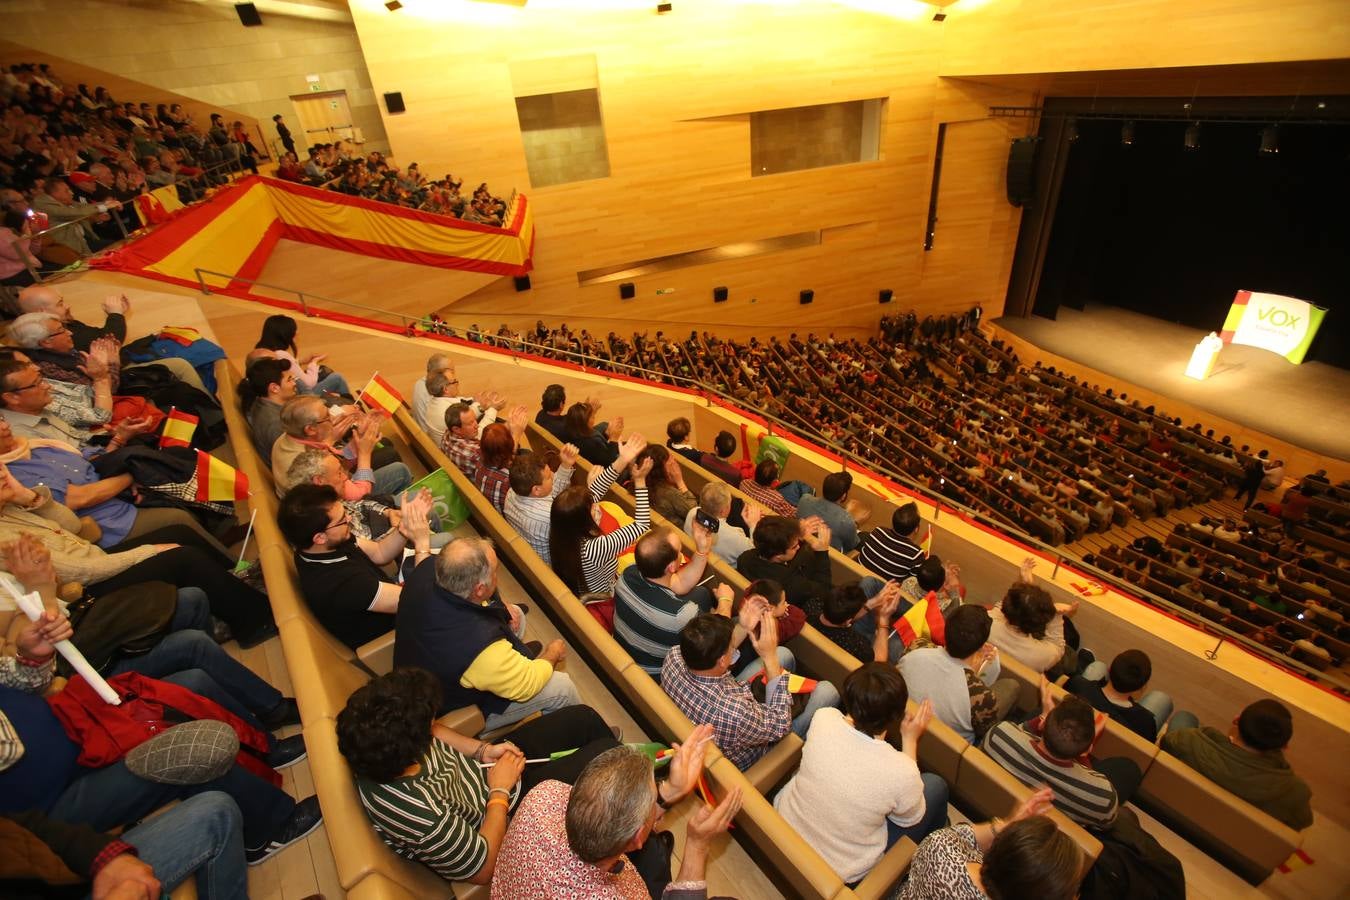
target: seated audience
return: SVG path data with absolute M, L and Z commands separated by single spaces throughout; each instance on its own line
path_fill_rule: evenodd
M 1306 829 L 1313 824 L 1310 786 L 1295 774 L 1284 755 L 1293 733 L 1292 717 L 1286 706 L 1272 699 L 1262 699 L 1245 707 L 1226 732 L 1210 727 L 1201 727 L 1194 714 L 1184 711 L 1175 713 L 1161 742 L 1162 749 L 1172 754 L 1218 785 L 1296 830 Z
M 354 649 L 392 630 L 403 588 L 382 567 L 401 560 L 409 542 L 414 546 L 414 566 L 431 556 L 430 533 L 427 518 L 431 503 L 429 494 L 404 500 L 398 527 L 385 533 L 378 541 L 354 536 L 351 526 L 351 513 L 331 486 L 301 483 L 290 489 L 283 498 L 277 514 L 278 527 L 294 549 L 295 564 L 303 596 L 320 623 L 341 642 Z
M 732 486 L 739 486 L 743 478 L 740 467 L 730 460 L 738 445 L 735 438 L 729 431 L 719 431 L 714 440 L 714 452 L 704 453 L 695 461 L 704 468 Z
M 617 459 L 619 451 L 618 440 L 623 428 L 623 418 L 619 417 L 610 422 L 597 424 L 594 418 L 599 407 L 588 402 L 573 404 L 567 411 L 564 441 L 575 444 L 583 457 L 595 466 L 608 466 Z
M 693 463 L 698 464 L 703 454 L 687 442 L 693 429 L 687 417 L 678 417 L 670 421 L 667 425 L 667 438 L 666 447 L 673 453 L 678 453 Z
M 765 459 L 756 466 L 753 478 L 746 478 L 740 481 L 738 486 L 740 491 L 778 516 L 793 518 L 797 517 L 797 510 L 784 496 L 775 489 L 779 473 L 778 465 L 772 459 Z
M 850 673 L 843 683 L 843 711 L 823 708 L 813 719 L 802 751 L 800 767 L 774 799 L 775 808 L 848 884 L 862 880 L 890 847 L 906 836 L 917 843 L 947 822 L 948 784 L 938 775 L 918 771 L 917 745 L 934 711 L 926 700 L 907 712 L 907 683 L 894 668 L 882 662 L 868 663 Z
M 394 667 L 414 666 L 427 669 L 439 679 L 443 696 L 440 713 L 467 705 L 477 705 L 486 719 L 486 732 L 512 724 L 536 712 L 547 713 L 578 702 L 578 694 L 567 674 L 556 669 L 567 653 L 562 640 L 555 640 L 536 655 L 521 639 L 525 620 L 520 608 L 504 604 L 497 595 L 498 559 L 490 541 L 463 537 L 444 548 L 436 558 L 419 564 L 407 579 L 397 609 Z
M 480 439 L 482 458 L 473 478 L 474 484 L 499 512 L 504 512 L 505 502 L 511 486 L 510 467 L 517 454 L 517 448 L 522 445 L 526 420 L 524 407 L 516 407 L 509 419 L 510 425 L 495 422 L 485 428 Z
M 1143 776 L 1134 761 L 1123 758 L 1089 760 L 1088 754 L 1105 719 L 1097 720 L 1092 707 L 1079 697 L 1068 695 L 1055 704 L 1047 681 L 1041 680 L 1041 715 L 1020 726 L 1004 721 L 989 729 L 981 748 L 1018 780 L 1034 789 L 1047 784 L 1054 790 L 1056 807 L 1071 819 L 1088 828 L 1107 829 L 1115 822 L 1120 807 L 1129 802 Z
M 267 317 L 264 322 L 260 338 L 254 348 L 268 351 L 276 358 L 290 363 L 290 372 L 297 378 L 297 389 L 300 393 L 317 395 L 336 394 L 349 398 L 353 396 L 345 378 L 337 372 L 322 373 L 320 364 L 327 354 L 309 354 L 299 361 L 296 341 L 297 324 L 294 318 L 279 314 Z
M 902 601 L 906 608 L 923 600 L 931 594 L 936 596 L 943 615 L 948 615 L 963 603 L 965 590 L 960 581 L 960 569 L 957 563 L 945 563 L 934 554 L 921 561 L 917 568 L 900 583 Z
M 685 484 L 682 468 L 675 456 L 666 447 L 649 444 L 643 454 L 652 458 L 653 466 L 647 480 L 652 510 L 673 523 L 683 523 L 687 515 L 697 504 L 697 500 Z
M 891 581 L 870 601 L 859 584 L 834 586 L 823 602 L 813 601 L 806 620 L 833 642 L 863 662 L 884 662 L 893 661 L 890 650 L 890 636 L 891 622 L 899 603 L 899 587 Z M 874 621 L 871 637 L 853 626 L 865 617 L 871 617 Z
M 614 635 L 617 641 L 647 673 L 659 678 L 662 665 L 669 650 L 678 644 L 681 629 L 696 616 L 712 609 L 714 594 L 700 584 L 706 568 L 712 534 L 696 524 L 694 557 L 681 566 L 681 544 L 676 532 L 666 528 L 654 529 L 641 537 L 635 545 L 634 564 L 625 569 L 615 588 Z M 717 587 L 718 602 L 730 604 L 733 589 L 724 584 Z
M 441 705 L 440 683 L 423 669 L 402 668 L 381 676 L 354 692 L 337 718 L 338 747 L 354 772 L 363 806 L 383 839 L 401 856 L 422 863 L 447 880 L 490 884 L 511 810 L 535 785 L 550 780 L 572 783 L 591 759 L 618 744 L 612 732 L 596 712 L 586 706 L 570 706 L 511 730 L 509 740 L 491 744 L 456 732 L 434 720 Z M 567 750 L 576 751 L 555 761 L 526 767 L 525 760 Z
M 891 528 L 878 527 L 869 532 L 861 544 L 858 560 L 861 564 L 883 579 L 901 581 L 913 575 L 925 557 L 924 551 L 912 539 L 922 523 L 917 504 L 910 502 L 897 508 L 892 515 Z
M 555 500 L 570 484 L 579 455 L 575 445 L 565 444 L 559 454 L 559 465 L 555 474 L 546 454 L 534 452 L 518 455 L 512 461 L 510 467 L 511 491 L 507 494 L 503 507 L 503 514 L 507 521 L 530 545 L 546 564 L 551 564 L 549 540 L 552 507 Z M 613 479 L 608 479 L 599 495 L 591 494 L 597 501 L 619 475 L 616 469 Z M 587 481 L 593 488 L 603 470 L 592 470 L 595 480 Z
M 684 517 L 684 531 L 693 536 L 699 513 L 716 522 L 712 552 L 734 566 L 740 555 L 754 547 L 750 537 L 762 516 L 761 507 L 755 504 L 742 504 L 741 515 L 745 528 L 729 524 L 728 517 L 732 514 L 733 499 L 729 486 L 719 481 L 710 481 L 704 485 L 700 492 L 698 505 L 690 509 Z
M 26 534 L 37 538 L 48 550 L 60 581 L 84 584 L 86 593 L 96 598 L 125 587 L 148 581 L 161 581 L 181 588 L 192 587 L 205 591 L 212 615 L 226 623 L 242 647 L 252 647 L 277 633 L 267 598 L 230 573 L 235 560 L 211 550 L 183 544 L 196 538 L 194 533 L 180 527 L 163 528 L 115 546 L 110 553 L 80 536 L 81 523 L 72 511 L 52 499 L 51 491 L 43 484 L 31 489 L 22 485 L 0 463 L 0 542 L 10 542 Z
M 1090 677 L 1099 673 L 1086 670 L 1070 678 L 1065 687 L 1069 692 L 1085 699 L 1097 710 L 1104 713 L 1151 743 L 1156 741 L 1159 729 L 1171 714 L 1172 704 L 1170 698 L 1158 691 L 1151 691 L 1136 701 L 1136 696 L 1142 695 L 1151 677 L 1151 660 L 1140 650 L 1127 650 L 1117 655 L 1110 665 L 1105 680 Z
M 830 547 L 845 553 L 853 551 L 858 545 L 859 541 L 856 522 L 853 517 L 844 507 L 852 485 L 852 476 L 847 472 L 834 472 L 824 478 L 820 497 L 809 494 L 802 496 L 798 502 L 795 512 L 796 516 L 803 519 L 815 517 L 824 521 L 830 528 Z
M 263 459 L 270 460 L 274 443 L 285 431 L 281 421 L 281 411 L 286 402 L 296 395 L 296 380 L 287 361 L 265 357 L 250 363 L 238 388 L 240 403 L 250 430 L 253 445 Z
M 678 707 L 696 724 L 712 724 L 718 749 L 742 771 L 762 758 L 790 730 L 804 737 L 817 710 L 839 705 L 839 693 L 828 681 L 819 681 L 801 712 L 794 717 L 794 701 L 788 689 L 788 672 L 779 661 L 777 620 L 760 606 L 748 629 L 750 643 L 762 661 L 766 687 L 763 701 L 757 700 L 750 686 L 730 674 L 737 653 L 735 627 L 730 619 L 716 614 L 705 614 L 695 617 L 681 630 L 679 646 L 669 652 L 662 667 L 661 686 Z
M 452 409 L 461 405 L 468 406 L 473 415 L 474 433 L 472 437 L 476 439 L 486 426 L 498 420 L 503 402 L 501 395 L 495 392 L 484 392 L 476 397 L 459 394 L 460 384 L 452 364 L 426 375 L 425 382 L 428 398 L 425 410 L 425 423 L 423 427 L 437 444 L 441 444 L 445 437 L 446 429 L 462 424 L 459 417 L 449 414 Z
M 443 427 L 443 414 L 434 418 L 428 416 L 429 405 L 433 396 L 428 387 L 428 379 L 436 372 L 453 369 L 453 360 L 445 353 L 434 353 L 427 358 L 425 376 L 414 382 L 412 393 L 411 406 L 413 417 L 419 427 L 431 434 L 431 426 Z
M 1035 671 L 1052 677 L 1061 672 L 1072 674 L 1077 671 L 1077 651 L 1065 638 L 1066 619 L 1076 611 L 1078 604 L 1056 604 L 1044 589 L 1020 580 L 1009 588 L 999 606 L 989 610 L 992 621 L 990 643 Z
M 561 443 L 568 443 L 572 441 L 567 429 L 567 418 L 564 412 L 566 401 L 565 390 L 562 385 L 552 384 L 546 387 L 541 399 L 541 407 L 534 419 L 535 423 L 558 439 Z M 600 404 L 588 400 L 587 404 L 596 407 Z
M 292 486 L 288 472 L 296 457 L 310 447 L 333 454 L 351 474 L 344 499 L 361 499 L 371 493 L 379 495 L 397 495 L 412 483 L 411 471 L 400 460 L 373 468 L 373 456 L 382 425 L 382 416 L 377 414 L 349 413 L 336 417 L 320 398 L 308 395 L 292 397 L 282 408 L 281 421 L 285 433 L 274 442 L 270 458 L 276 491 L 280 497 Z M 341 447 L 337 444 L 343 434 L 351 425 L 355 426 L 350 442 Z
M 567 587 L 579 596 L 585 593 L 612 595 L 617 575 L 617 564 L 620 553 L 645 533 L 651 527 L 646 479 L 654 463 L 649 458 L 629 465 L 635 501 L 634 521 L 608 534 L 603 534 L 598 523 L 597 496 L 603 496 L 619 474 L 613 465 L 606 465 L 590 488 L 574 484 L 561 491 L 553 503 L 550 515 L 549 545 L 551 565 Z M 642 441 L 641 435 L 632 435 L 625 444 L 625 448 Z
M 1044 814 L 1052 805 L 1052 791 L 1045 787 L 1021 802 L 1006 820 L 998 818 L 979 824 L 962 823 L 931 833 L 916 850 L 906 880 L 897 895 L 898 900 L 986 900 L 992 898 L 1036 897 L 1040 900 L 1076 900 L 1085 867 L 1083 856 L 1073 839 Z
M 740 788 L 730 789 L 715 808 L 701 803 L 688 819 L 684 849 L 674 881 L 670 880 L 669 850 L 674 838 L 655 829 L 662 813 L 691 793 L 701 777 L 708 735 L 705 729 L 695 729 L 670 765 L 670 776 L 657 786 L 649 756 L 630 747 L 616 747 L 591 760 L 571 788 L 559 781 L 546 781 L 533 790 L 518 805 L 499 852 L 492 884 L 492 900 L 550 900 L 554 898 L 635 898 L 658 897 L 662 900 L 708 900 L 705 872 L 711 841 L 727 829 L 741 807 Z
M 781 584 L 790 603 L 803 608 L 813 599 L 822 600 L 832 588 L 832 576 L 828 551 L 831 534 L 829 525 L 820 520 L 801 520 L 775 515 L 763 517 L 753 531 L 754 548 L 746 551 L 736 560 L 737 571 L 751 579 L 771 579 Z M 807 551 L 800 550 L 803 543 L 807 544 Z
M 990 614 L 983 606 L 969 605 L 957 608 L 946 618 L 945 647 L 929 646 L 909 650 L 900 661 L 899 667 L 914 700 L 930 700 L 936 716 L 970 743 L 979 743 L 993 726 L 1007 717 L 1015 704 L 1019 691 L 1018 683 L 1013 679 L 998 678 L 1001 672 L 997 648 L 988 642 L 991 626 Z

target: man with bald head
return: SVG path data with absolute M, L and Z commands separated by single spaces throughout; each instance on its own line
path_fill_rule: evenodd
M 576 689 L 567 674 L 555 670 L 567 655 L 564 643 L 557 639 L 539 651 L 521 641 L 519 619 L 497 595 L 498 560 L 490 540 L 463 537 L 447 546 L 435 559 L 420 563 L 406 580 L 396 614 L 395 668 L 411 666 L 427 669 L 442 683 L 442 713 L 471 704 L 479 707 L 485 718 L 486 732 L 517 722 L 535 712 L 545 713 L 580 702 Z

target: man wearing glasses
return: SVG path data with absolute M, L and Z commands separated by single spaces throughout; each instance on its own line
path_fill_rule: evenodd
M 103 400 L 108 411 L 100 420 L 107 423 L 111 409 L 111 395 L 104 382 L 101 389 L 97 381 L 93 388 L 84 388 L 88 395 L 68 390 L 77 387 L 48 381 L 24 354 L 9 350 L 8 358 L 0 358 L 0 404 L 15 436 L 63 441 L 83 451 L 93 448 L 94 425 L 100 422 L 98 415 Z M 149 421 L 144 419 L 123 419 L 115 428 L 107 449 L 115 450 L 136 435 L 149 430 Z M 62 412 L 74 414 L 82 420 L 73 422 L 63 416 Z M 94 363 L 91 355 L 91 374 L 101 363 Z M 106 379 L 106 366 L 102 370 Z

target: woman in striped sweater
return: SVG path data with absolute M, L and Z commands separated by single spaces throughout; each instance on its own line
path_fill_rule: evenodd
M 617 575 L 617 559 L 622 552 L 650 528 L 650 511 L 646 479 L 652 468 L 653 460 L 649 456 L 630 465 L 635 501 L 635 521 L 608 534 L 601 534 L 599 524 L 600 508 L 585 485 L 569 486 L 554 501 L 551 513 L 550 538 L 550 556 L 554 570 L 568 587 L 579 596 L 584 593 L 612 594 Z M 605 491 L 617 479 L 619 472 L 614 466 L 609 466 L 599 475 L 596 487 L 606 480 Z M 603 496 L 603 491 L 595 490 L 595 494 Z

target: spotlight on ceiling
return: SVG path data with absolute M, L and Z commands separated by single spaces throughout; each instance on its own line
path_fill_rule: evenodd
M 1277 154 L 1279 151 L 1279 128 L 1275 124 L 1262 128 L 1261 132 L 1259 152 L 1265 154 Z
M 1184 138 L 1184 147 L 1188 150 L 1196 150 L 1200 149 L 1200 138 L 1201 126 L 1198 121 L 1192 123 L 1186 128 Z
M 662 2 L 657 4 L 657 10 L 658 14 L 662 14 L 670 12 L 673 10 L 673 3 L 669 2 Z
M 1135 135 L 1135 121 L 1127 121 L 1122 125 L 1121 132 L 1121 142 L 1123 146 L 1130 146 L 1134 143 Z
M 398 0 L 388 0 L 385 4 L 386 8 L 390 11 L 396 11 L 402 8 L 402 3 Z
M 1066 140 L 1071 143 L 1077 142 L 1079 139 L 1078 123 L 1076 118 L 1069 118 L 1066 123 L 1065 130 Z
M 937 22 L 944 22 L 948 15 L 944 12 L 938 12 L 933 15 L 932 21 Z

